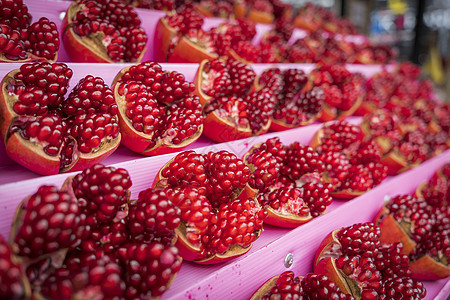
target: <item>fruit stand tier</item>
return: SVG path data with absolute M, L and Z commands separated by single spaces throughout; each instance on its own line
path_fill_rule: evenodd
M 293 263 L 289 270 L 293 270 L 296 274 L 305 274 L 312 271 L 312 262 L 314 253 L 323 237 L 331 231 L 342 226 L 347 226 L 359 222 L 371 221 L 383 203 L 385 197 L 413 192 L 420 183 L 429 179 L 436 170 L 450 161 L 450 149 L 443 153 L 402 174 L 387 179 L 377 187 L 350 201 L 334 201 L 325 214 L 295 229 L 281 229 L 266 225 L 259 239 L 255 241 L 251 250 L 244 256 L 222 264 L 207 266 L 184 262 L 170 289 L 163 295 L 162 299 L 248 299 L 254 290 L 268 278 L 287 270 L 284 264 L 285 257 L 290 252 L 293 256 Z M 8 237 L 15 209 L 22 199 L 31 194 L 41 185 L 50 184 L 61 186 L 65 179 L 74 174 L 61 174 L 0 185 L 0 193 L 2 216 L 0 220 L 0 233 Z M 213 150 L 227 150 L 241 155 L 253 145 L 278 135 L 283 143 L 290 143 L 296 140 L 306 144 L 320 125 L 312 125 L 305 127 L 279 133 L 271 133 L 263 136 L 226 143 L 212 145 L 196 149 L 200 154 Z M 135 199 L 140 191 L 151 186 L 156 173 L 174 154 L 131 160 L 113 165 L 127 169 L 133 182 L 131 198 Z M 446 299 L 450 291 L 450 278 L 431 282 L 424 282 L 427 292 L 427 299 Z
M 100 76 L 109 86 L 119 71 L 130 64 L 97 64 L 75 63 L 66 63 L 73 71 L 73 75 L 68 92 L 74 87 L 79 80 L 87 75 Z M 20 166 L 7 157 L 5 151 L 4 144 L 0 142 L 0 184 L 34 178 L 40 176 Z M 120 146 L 113 154 L 104 161 L 105 164 L 110 164 L 139 159 L 145 157 L 128 150 L 125 146 Z M 171 71 L 175 70 L 184 74 L 187 80 L 192 81 L 198 68 L 198 64 L 177 64 L 161 63 L 163 69 Z M 294 68 L 301 69 L 308 73 L 314 68 L 313 64 L 256 64 L 251 66 L 258 75 L 268 68 L 276 66 L 282 69 Z M 368 77 L 382 70 L 382 67 L 377 65 L 370 65 L 366 66 L 360 65 L 346 65 L 351 72 L 359 72 Z M 8 72 L 19 68 L 21 64 L 16 63 L 0 64 L 0 75 L 2 79 Z M 215 144 L 215 143 L 203 136 L 198 140 L 186 148 L 193 149 Z M 311 136 L 316 130 L 311 130 Z
M 46 17 L 57 25 L 58 31 L 62 34 L 61 22 L 65 15 L 65 13 L 71 2 L 67 1 L 44 0 L 38 1 L 28 0 L 24 0 L 24 2 L 28 7 L 29 11 L 33 17 L 33 20 L 38 20 L 42 17 Z M 153 44 L 156 25 L 159 19 L 165 15 L 165 12 L 161 11 L 142 9 L 136 9 L 142 23 L 141 25 L 145 30 L 148 36 L 147 50 L 143 57 L 142 61 L 151 60 L 155 59 L 154 49 Z M 268 24 L 256 24 L 256 30 L 257 32 L 253 40 L 253 43 L 259 43 L 264 33 L 270 30 L 273 26 Z M 224 22 L 226 20 L 222 18 L 205 18 L 203 29 L 207 30 Z M 366 36 L 358 35 L 349 35 L 347 36 L 338 36 L 338 38 L 342 38 L 355 43 L 360 43 L 367 40 Z M 58 61 L 67 62 L 71 61 L 62 43 L 58 52 Z M 299 38 L 304 37 L 307 33 L 307 31 L 295 28 L 289 43 L 292 43 Z

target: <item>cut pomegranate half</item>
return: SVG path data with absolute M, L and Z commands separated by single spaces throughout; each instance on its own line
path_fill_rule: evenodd
M 409 278 L 408 263 L 408 256 L 401 254 L 402 244 L 381 245 L 380 240 L 380 228 L 371 223 L 361 223 L 335 230 L 326 236 L 318 248 L 314 260 L 314 273 L 325 275 L 337 285 L 344 293 L 352 295 L 356 299 L 374 299 L 388 297 L 397 293 L 408 293 L 419 299 L 423 298 L 426 293 L 422 283 Z M 400 285 L 391 284 L 398 279 L 406 285 Z
M 253 241 L 257 239 L 262 231 L 262 222 L 267 214 L 266 210 L 261 209 L 255 201 L 250 198 L 240 196 L 242 190 L 250 178 L 250 169 L 239 159 L 235 155 L 225 151 L 198 154 L 193 151 L 186 151 L 179 154 L 167 163 L 158 173 L 154 183 L 154 188 L 165 188 L 175 204 L 181 209 L 182 221 L 180 225 L 175 231 L 178 237 L 176 244 L 180 250 L 180 254 L 184 259 L 202 264 L 210 264 L 225 261 L 244 254 L 250 250 Z
M 116 101 L 119 111 L 119 122 L 122 133 L 123 144 L 133 151 L 146 155 L 155 155 L 174 152 L 178 151 L 189 145 L 199 138 L 204 128 L 201 106 L 198 96 L 193 96 L 194 85 L 186 81 L 183 75 L 175 71 L 169 72 L 163 70 L 159 64 L 152 62 L 148 62 L 128 67 L 121 70 L 113 81 L 113 88 Z
M 63 32 L 62 37 L 65 48 L 72 60 L 78 62 L 101 62 L 105 63 L 122 62 L 140 62 L 146 50 L 147 36 L 144 30 L 141 26 L 141 22 L 136 12 L 133 7 L 118 0 L 113 0 L 106 2 L 95 0 L 76 0 L 70 5 L 66 13 L 62 23 Z
M 41 61 L 46 61 L 53 62 L 57 60 L 57 53 L 59 48 L 60 42 L 58 30 L 56 24 L 44 17 L 40 18 L 37 22 L 31 23 L 32 16 L 28 11 L 28 7 L 20 0 L 16 1 L 1 1 L 0 8 L 3 13 L 0 17 L 0 34 L 1 38 L 0 47 L 0 62 L 14 62 L 19 63 Z
M 400 195 L 390 199 L 387 203 L 385 203 L 376 216 L 375 221 L 381 227 L 381 233 L 380 240 L 384 243 L 388 243 L 394 241 L 400 241 L 405 245 L 403 252 L 411 258 L 410 269 L 412 273 L 412 277 L 421 280 L 435 280 L 450 276 L 450 267 L 448 263 L 450 251 L 449 242 L 449 226 L 448 217 L 450 213 L 448 207 L 433 207 L 423 199 L 405 195 Z
M 79 82 L 70 93 L 66 101 L 63 100 L 73 71 L 61 63 L 33 63 L 22 65 L 19 70 L 13 70 L 4 77 L 1 84 L 2 92 L 0 96 L 0 112 L 3 120 L 0 133 L 8 155 L 19 164 L 37 173 L 47 175 L 79 170 L 104 160 L 119 146 L 121 137 L 116 119 L 117 109 L 112 92 L 102 79 L 88 75 Z

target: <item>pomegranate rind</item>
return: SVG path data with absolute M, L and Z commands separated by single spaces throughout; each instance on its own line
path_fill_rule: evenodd
M 410 262 L 409 268 L 411 272 L 411 278 L 418 280 L 437 280 L 448 277 L 450 276 L 450 267 L 438 262 L 428 255 L 424 255 L 418 259 Z
M 247 6 L 245 3 L 245 1 L 235 1 L 234 4 L 233 8 L 233 12 L 235 16 L 236 19 L 241 18 L 245 18 L 247 13 Z
M 160 18 L 157 23 L 155 30 L 154 41 L 154 47 L 153 47 L 155 55 L 156 60 L 163 62 L 167 61 L 167 56 L 169 47 L 171 40 L 175 37 L 176 33 L 175 29 L 168 25 L 167 19 L 163 18 Z
M 324 275 L 326 276 L 338 286 L 341 291 L 347 294 L 354 295 L 361 295 L 361 290 L 355 280 L 346 276 L 343 272 L 338 269 L 335 263 L 335 258 L 333 253 L 326 253 L 328 252 L 332 252 L 334 247 L 340 249 L 341 245 L 337 238 L 337 233 L 342 229 L 337 229 L 328 234 L 322 241 L 319 246 L 315 254 L 314 261 L 314 268 L 313 266 L 314 273 Z
M 315 31 L 322 25 L 316 17 L 315 20 L 312 20 L 312 18 L 306 18 L 302 15 L 298 15 L 294 20 L 294 26 L 298 28 L 304 29 L 312 32 Z
M 93 152 L 87 153 L 79 153 L 75 163 L 65 168 L 60 169 L 60 173 L 72 172 L 77 171 L 81 171 L 93 165 L 101 162 L 111 155 L 119 146 L 121 142 L 122 136 L 119 132 L 117 137 L 113 139 L 104 140 L 96 149 L 98 150 Z
M 6 142 L 5 145 L 7 155 L 18 164 L 34 172 L 43 175 L 51 175 L 58 174 L 60 170 L 60 160 L 58 156 L 50 156 L 44 152 L 41 146 L 36 143 L 23 139 L 20 134 L 16 132 L 9 137 Z
M 250 137 L 252 134 L 250 127 L 241 127 L 218 116 L 217 111 L 213 111 L 205 116 L 204 123 L 204 128 L 203 132 L 205 136 L 216 142 L 227 142 Z
M 232 58 L 233 59 L 244 63 L 248 65 L 250 65 L 254 62 L 249 61 L 242 57 L 238 54 L 233 49 L 229 49 L 228 52 L 228 57 Z
M 394 150 L 388 153 L 382 157 L 381 158 L 380 162 L 384 165 L 388 167 L 388 175 L 395 175 L 403 172 L 413 167 L 413 165 L 408 165 L 408 163 L 403 155 Z
M 295 228 L 312 220 L 313 218 L 310 213 L 308 216 L 299 216 L 295 214 L 283 214 L 270 207 L 267 207 L 267 216 L 264 220 L 264 223 L 279 227 L 288 228 Z
M 377 106 L 374 103 L 370 102 L 362 101 L 362 102 L 359 107 L 358 107 L 354 113 L 355 115 L 362 116 L 370 114 L 376 111 L 377 110 Z
M 386 244 L 390 244 L 400 242 L 403 244 L 402 254 L 409 255 L 414 248 L 416 247 L 416 243 L 411 239 L 405 231 L 389 212 L 387 208 L 384 205 L 380 210 L 375 217 L 374 222 L 376 224 L 380 227 L 381 232 L 380 239 L 381 243 Z
M 262 23 L 269 24 L 273 23 L 274 19 L 274 15 L 270 13 L 265 12 L 256 10 L 255 9 L 251 9 L 248 13 L 247 18 L 255 23 Z
M 324 258 L 324 253 L 334 246 L 335 245 L 341 246 L 336 237 L 336 233 L 340 230 L 334 230 L 325 237 L 321 242 L 315 254 L 314 261 L 314 265 L 318 264 L 320 260 Z
M 306 121 L 302 122 L 298 124 L 289 124 L 285 122 L 282 120 L 271 118 L 270 129 L 272 131 L 284 131 L 289 129 L 296 128 L 309 125 L 313 123 L 317 120 L 317 117 L 314 117 Z
M 14 119 L 18 116 L 13 109 L 13 105 L 9 102 L 17 101 L 17 97 L 8 93 L 7 88 L 8 84 L 14 79 L 15 74 L 16 74 L 21 70 L 15 69 L 17 70 L 10 71 L 3 79 L 1 83 L 1 89 L 2 91 L 0 95 L 0 134 L 2 141 L 6 143 L 6 137 L 9 130 L 10 125 Z
M 221 254 L 215 254 L 207 258 L 193 261 L 194 262 L 198 264 L 207 265 L 211 264 L 222 263 L 243 255 L 245 254 L 252 248 L 252 244 L 245 248 L 239 245 L 234 244 L 225 253 Z M 262 230 L 256 233 L 255 240 L 259 237 L 260 232 L 262 232 Z
M 346 189 L 344 190 L 340 190 L 332 192 L 331 193 L 332 196 L 341 200 L 350 200 L 355 198 L 363 194 L 365 191 L 354 190 L 350 189 Z
M 337 115 L 336 119 L 340 121 L 344 120 L 345 118 L 354 114 L 363 101 L 363 97 L 364 96 L 360 95 L 350 109 L 343 111 L 339 111 L 338 115 Z
M 335 263 L 335 259 L 331 258 L 330 256 L 319 261 L 314 267 L 314 273 L 323 275 L 327 276 L 329 280 L 333 281 L 340 290 L 345 293 L 352 295 L 352 288 L 358 290 L 359 288 L 353 279 L 349 278 L 340 272 L 337 267 Z
M 208 52 L 206 49 L 197 45 L 187 38 L 183 36 L 174 48 L 171 54 L 168 59 L 168 62 L 173 63 L 199 63 L 204 60 L 213 60 L 218 58 L 218 54 Z
M 260 286 L 250 298 L 249 300 L 258 300 L 262 299 L 262 297 L 268 293 L 272 288 L 276 286 L 276 283 L 280 275 L 275 275 L 277 276 L 274 276 L 269 279 Z
M 203 75 L 205 67 L 205 64 L 209 62 L 208 60 L 204 60 L 200 63 L 199 67 L 196 72 L 194 79 L 195 89 L 195 93 L 199 98 L 200 102 L 202 106 L 203 107 L 211 101 L 212 97 L 205 94 L 202 89 Z
M 326 122 L 334 120 L 337 118 L 337 113 L 338 115 L 337 109 L 334 107 L 332 107 L 324 103 L 321 110 L 318 115 L 318 120 L 322 122 Z

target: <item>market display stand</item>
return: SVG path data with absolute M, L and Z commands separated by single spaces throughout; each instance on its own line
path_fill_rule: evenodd
M 199 265 L 188 262 L 183 262 L 181 269 L 170 288 L 160 299 L 248 299 L 252 294 L 265 280 L 286 270 L 292 270 L 297 275 L 304 275 L 312 271 L 312 262 L 315 251 L 323 237 L 333 230 L 343 226 L 348 226 L 355 223 L 371 221 L 387 197 L 403 194 L 412 193 L 420 183 L 429 179 L 435 171 L 446 163 L 450 163 L 450 149 L 441 154 L 402 174 L 388 178 L 377 187 L 350 201 L 334 200 L 325 214 L 295 229 L 283 229 L 264 224 L 264 231 L 254 243 L 251 250 L 241 257 L 221 264 L 211 265 Z M 8 237 L 15 208 L 25 197 L 35 192 L 40 185 L 47 184 L 61 186 L 66 178 L 74 175 L 73 173 L 48 176 L 40 176 L 29 171 L 12 161 L 6 156 L 3 142 L 0 146 L 0 208 L 1 212 L 0 225 L 0 234 Z M 121 147 L 102 163 L 127 169 L 132 179 L 131 198 L 136 199 L 139 192 L 151 186 L 157 171 L 176 154 L 169 154 L 152 157 L 144 157 Z M 283 144 L 288 144 L 297 141 L 307 145 L 314 134 L 323 124 L 316 123 L 309 126 L 221 144 L 216 144 L 203 136 L 186 149 L 194 149 L 199 153 L 206 153 L 210 151 L 227 150 L 234 153 L 240 157 L 254 145 L 273 137 L 279 137 Z M 101 77 L 110 85 L 117 72 L 130 64 L 91 64 L 67 63 L 74 73 L 69 90 L 82 78 L 88 74 Z M 35 21 L 44 15 L 59 26 L 70 1 L 25 1 Z M 144 28 L 150 34 L 144 61 L 154 59 L 152 34 L 158 20 L 165 12 L 138 10 Z M 450 278 L 436 281 L 424 281 L 427 292 L 426 299 L 446 299 L 450 293 Z M 176 70 L 184 74 L 187 80 L 193 81 L 198 64 L 161 64 L 165 70 Z M 368 77 L 382 70 L 380 66 L 347 65 L 348 69 L 353 72 L 359 72 Z M 311 64 L 277 64 L 281 69 L 298 68 L 308 72 L 315 66 Z M 18 68 L 21 64 L 1 64 L 0 74 L 2 78 L 10 71 Z M 258 41 L 264 32 L 270 29 L 269 25 L 258 24 L 258 34 L 254 41 Z M 58 61 L 70 62 L 63 45 L 58 54 Z M 224 20 L 208 18 L 204 28 L 215 26 Z M 252 66 L 258 74 L 272 65 L 258 64 Z M 295 29 L 293 38 L 304 36 L 306 32 Z M 357 125 L 362 118 L 352 117 L 346 120 Z M 291 265 L 285 263 L 287 257 L 293 261 Z M 352 37 L 357 41 L 360 37 Z

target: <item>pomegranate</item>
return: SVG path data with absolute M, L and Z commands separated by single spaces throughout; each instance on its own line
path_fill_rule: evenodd
M 136 201 L 129 200 L 131 183 L 130 176 L 126 170 L 97 164 L 67 179 L 60 190 L 53 186 L 42 186 L 32 195 L 26 198 L 18 207 L 11 233 L 11 252 L 4 241 L 0 238 L 0 252 L 3 262 L 0 266 L 0 273 L 5 273 L 0 282 L 1 295 L 24 296 L 30 295 L 30 283 L 33 296 L 37 298 L 89 299 L 99 297 L 107 299 L 138 298 L 159 298 L 169 287 L 180 268 L 182 260 L 175 245 L 175 230 L 181 223 L 180 209 L 171 202 L 169 194 L 161 190 L 143 190 Z
M 421 280 L 434 280 L 450 276 L 450 268 L 448 264 L 450 251 L 449 244 L 449 219 L 450 211 L 447 206 L 438 207 L 430 205 L 425 199 L 407 195 L 400 195 L 390 199 L 380 210 L 375 219 L 381 229 L 381 234 L 380 238 L 382 242 L 401 241 L 405 245 L 403 252 L 411 258 L 410 269 L 412 273 L 412 277 Z
M 154 155 L 178 151 L 192 143 L 200 137 L 203 129 L 203 119 L 199 97 L 191 95 L 195 88 L 193 84 L 185 80 L 184 75 L 176 71 L 169 72 L 163 70 L 159 64 L 154 62 L 147 62 L 125 68 L 114 78 L 113 88 L 117 105 L 119 109 L 119 122 L 123 138 L 123 144 L 133 151 L 146 155 Z
M 169 13 L 158 21 L 155 33 L 155 53 L 157 61 L 182 62 L 199 62 L 205 59 L 214 59 L 218 57 L 215 43 L 219 41 L 220 37 L 216 35 L 214 40 L 214 35 L 204 31 L 201 28 L 203 24 L 204 20 L 203 16 L 191 5 L 187 5 L 179 8 L 175 13 Z M 211 33 L 218 33 L 212 30 Z
M 356 299 L 390 299 L 396 295 L 400 298 L 403 293 L 408 293 L 415 299 L 422 299 L 426 293 L 422 283 L 411 279 L 408 272 L 408 257 L 401 253 L 402 244 L 384 245 L 380 243 L 380 228 L 372 223 L 360 223 L 334 230 L 321 242 L 314 259 L 314 272 L 326 276 L 336 284 L 344 293 L 352 295 Z
M 287 69 L 282 72 L 283 82 L 281 90 L 277 92 L 277 103 L 272 118 L 271 130 L 279 131 L 310 124 L 315 121 L 321 109 L 324 96 L 323 92 L 321 88 L 315 88 L 309 91 L 303 92 L 303 90 L 307 82 L 307 76 L 302 70 L 294 69 Z
M 233 14 L 233 8 L 232 1 L 224 0 L 219 1 L 205 0 L 200 0 L 196 7 L 200 13 L 207 17 L 217 17 L 229 19 Z
M 438 207 L 444 207 L 449 205 L 450 199 L 450 164 L 448 163 L 435 172 L 431 178 L 417 187 L 415 195 L 419 198 L 424 198 L 431 206 Z
M 14 260 L 11 249 L 7 242 L 1 235 L 0 238 L 0 262 L 1 260 L 0 269 L 0 297 L 7 299 L 22 299 L 30 297 L 31 292 L 29 283 L 24 274 L 20 265 L 16 262 Z
M 118 0 L 112 0 L 107 2 L 96 0 L 77 0 L 70 5 L 63 20 L 62 26 L 64 29 L 62 37 L 65 48 L 73 61 L 80 62 L 104 62 L 108 63 L 119 62 L 140 62 L 146 50 L 147 36 L 144 30 L 141 26 L 141 21 L 133 7 Z
M 286 271 L 281 274 L 273 277 L 266 281 L 252 296 L 249 300 L 290 299 L 335 299 L 350 300 L 355 298 L 342 292 L 335 283 L 329 280 L 326 276 L 309 273 L 304 277 L 295 277 L 294 272 L 290 271 Z
M 121 137 L 116 117 L 118 111 L 111 89 L 105 84 L 101 78 L 89 75 L 82 79 L 73 89 L 65 101 L 64 97 L 73 71 L 62 63 L 43 63 L 23 64 L 20 69 L 11 71 L 2 80 L 2 93 L 0 97 L 0 113 L 3 120 L 0 129 L 1 138 L 5 144 L 7 154 L 19 164 L 37 173 L 47 175 L 79 170 L 101 161 L 111 154 L 119 145 Z
M 57 60 L 57 54 L 60 44 L 59 35 L 56 24 L 44 17 L 40 18 L 37 22 L 31 23 L 32 17 L 28 11 L 28 7 L 24 4 L 22 0 L 16 1 L 3 1 L 0 6 L 3 13 L 0 17 L 0 62 L 17 62 L 46 61 L 53 62 Z
M 273 225 L 283 227 L 296 227 L 307 222 L 324 213 L 332 201 L 330 194 L 332 190 L 331 185 L 321 181 L 319 173 L 323 171 L 323 164 L 319 159 L 319 154 L 309 147 L 294 143 L 288 147 L 282 145 L 278 138 L 272 138 L 261 144 L 255 145 L 244 157 L 244 161 L 253 171 L 245 190 L 246 196 L 255 197 L 259 204 L 267 210 L 268 215 L 264 222 Z
M 334 188 L 332 194 L 334 197 L 342 199 L 351 199 L 358 196 L 377 185 L 387 177 L 387 167 L 381 163 L 381 152 L 377 144 L 371 140 L 362 142 L 362 133 L 359 127 L 343 121 L 338 122 L 327 124 L 317 131 L 310 144 L 320 153 L 320 160 L 325 163 L 324 177 L 326 181 L 332 184 Z
M 398 174 L 415 166 L 429 157 L 433 151 L 430 147 L 431 145 L 426 142 L 426 136 L 429 135 L 429 139 L 437 136 L 427 130 L 425 125 L 420 119 L 413 117 L 406 118 L 397 112 L 392 115 L 387 111 L 377 111 L 364 117 L 361 127 L 367 139 L 374 139 L 381 150 L 383 155 L 381 162 L 388 167 L 388 174 L 393 175 Z M 396 110 L 405 113 L 410 113 L 409 109 L 400 109 Z M 441 145 L 446 149 L 445 142 Z
M 269 24 L 273 23 L 274 20 L 273 9 L 272 3 L 268 0 L 258 0 L 250 2 L 247 3 L 252 5 L 248 8 L 247 17 L 250 20 L 256 23 L 264 23 Z
M 355 73 L 351 73 L 342 65 L 324 65 L 312 71 L 309 75 L 310 78 L 307 89 L 318 86 L 322 87 L 324 94 L 324 100 L 322 110 L 318 118 L 323 121 L 329 121 L 335 119 L 341 120 L 348 116 L 353 114 L 359 106 L 362 101 L 364 78 L 361 74 Z
M 198 154 L 193 151 L 186 151 L 177 155 L 160 170 L 154 182 L 154 187 L 165 190 L 169 197 L 181 209 L 181 224 L 175 231 L 178 238 L 176 244 L 183 259 L 202 264 L 210 264 L 224 261 L 243 254 L 249 251 L 253 241 L 257 239 L 262 230 L 262 224 L 267 212 L 259 207 L 255 201 L 245 196 L 238 197 L 248 181 L 251 173 L 249 168 L 233 154 L 226 151 L 212 152 L 205 154 Z
M 256 75 L 251 67 L 241 62 L 229 58 L 225 60 L 202 61 L 196 75 L 196 92 L 199 96 L 204 106 L 205 120 L 204 134 L 213 140 L 219 142 L 229 141 L 256 135 L 260 135 L 268 131 L 275 103 L 275 96 L 281 84 L 281 79 L 277 73 L 271 72 L 264 73 L 265 80 L 254 86 Z

